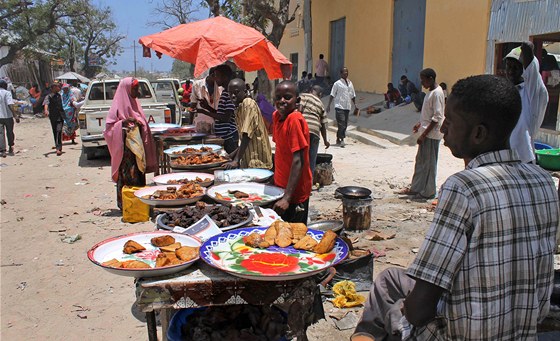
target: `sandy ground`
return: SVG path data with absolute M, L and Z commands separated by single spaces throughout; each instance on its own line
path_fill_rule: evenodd
M 87 250 L 96 243 L 110 237 L 132 232 L 153 230 L 153 223 L 127 224 L 121 222 L 116 207 L 114 184 L 110 180 L 110 168 L 108 155 L 88 162 L 81 156 L 81 145 L 64 145 L 62 157 L 57 157 L 51 148 L 53 142 L 49 123 L 47 119 L 26 118 L 16 125 L 16 155 L 0 159 L 1 193 L 1 270 L 0 284 L 1 296 L 0 327 L 2 340 L 128 340 L 147 340 L 146 327 L 141 315 L 132 307 L 135 300 L 133 279 L 113 275 L 93 265 L 86 257 Z M 374 199 L 372 229 L 395 233 L 395 239 L 378 242 L 367 241 L 364 237 L 365 232 L 350 233 L 351 238 L 358 241 L 357 245 L 385 252 L 386 256 L 375 259 L 375 273 L 389 266 L 406 266 L 413 256 L 412 249 L 419 246 L 432 216 L 429 203 L 406 202 L 392 192 L 407 184 L 412 174 L 416 148 L 407 146 L 380 149 L 349 140 L 346 148 L 332 147 L 328 151 L 334 155 L 335 183 L 312 193 L 311 203 L 313 215 L 326 219 L 342 218 L 341 201 L 334 198 L 334 190 L 339 186 L 355 184 L 372 189 Z M 345 340 L 352 330 L 338 331 L 329 317 L 308 329 L 309 340 Z M 442 146 L 440 153 L 438 186 L 449 176 L 462 168 L 462 161 L 452 157 L 447 148 Z M 61 242 L 62 236 L 79 234 L 82 238 L 73 244 Z M 324 306 L 327 314 L 336 313 L 328 301 Z M 359 317 L 359 308 L 354 314 Z

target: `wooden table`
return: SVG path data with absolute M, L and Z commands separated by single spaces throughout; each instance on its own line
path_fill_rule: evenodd
M 149 341 L 157 341 L 155 311 L 160 309 L 160 317 L 162 329 L 163 340 L 167 340 L 167 330 L 171 313 L 175 309 L 243 304 L 262 305 L 282 305 L 288 314 L 288 337 L 297 337 L 298 341 L 307 340 L 306 331 L 308 326 L 324 317 L 316 276 L 301 279 L 288 281 L 254 281 L 233 276 L 214 268 L 199 260 L 196 264 L 181 272 L 173 275 L 161 277 L 140 279 L 136 280 L 136 302 L 141 311 L 146 313 L 148 336 Z

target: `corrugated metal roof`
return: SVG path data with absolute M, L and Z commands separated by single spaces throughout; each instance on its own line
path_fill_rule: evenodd
M 556 32 L 560 32 L 560 0 L 492 0 L 488 37 L 486 65 L 486 73 L 493 73 L 494 63 L 495 43 L 507 42 L 524 41 L 528 40 L 530 36 Z

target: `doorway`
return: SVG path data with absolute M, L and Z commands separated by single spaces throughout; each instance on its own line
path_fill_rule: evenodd
M 330 50 L 329 73 L 330 81 L 327 77 L 327 84 L 331 84 L 339 78 L 340 71 L 343 66 L 344 68 L 345 48 L 345 18 L 342 18 L 331 22 L 331 31 Z
M 400 77 L 404 75 L 420 89 L 420 83 L 419 74 L 423 67 L 424 40 L 426 8 L 426 0 L 394 0 L 393 28 L 392 68 L 392 77 L 391 81 L 395 84 L 400 83 Z
M 298 70 L 298 59 L 299 61 L 298 53 L 291 53 L 290 56 L 290 60 L 292 64 L 292 71 L 291 80 L 295 82 L 297 82 L 299 73 Z

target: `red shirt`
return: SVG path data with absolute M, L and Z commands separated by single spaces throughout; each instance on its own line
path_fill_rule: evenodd
M 275 164 L 274 183 L 281 188 L 286 188 L 290 174 L 293 157 L 293 153 L 303 149 L 303 156 L 302 173 L 289 204 L 298 204 L 307 200 L 310 196 L 312 184 L 312 177 L 309 160 L 309 131 L 307 123 L 299 111 L 295 111 L 289 114 L 284 121 L 279 120 L 281 116 L 276 110 L 273 114 L 273 140 L 276 144 L 275 157 Z

